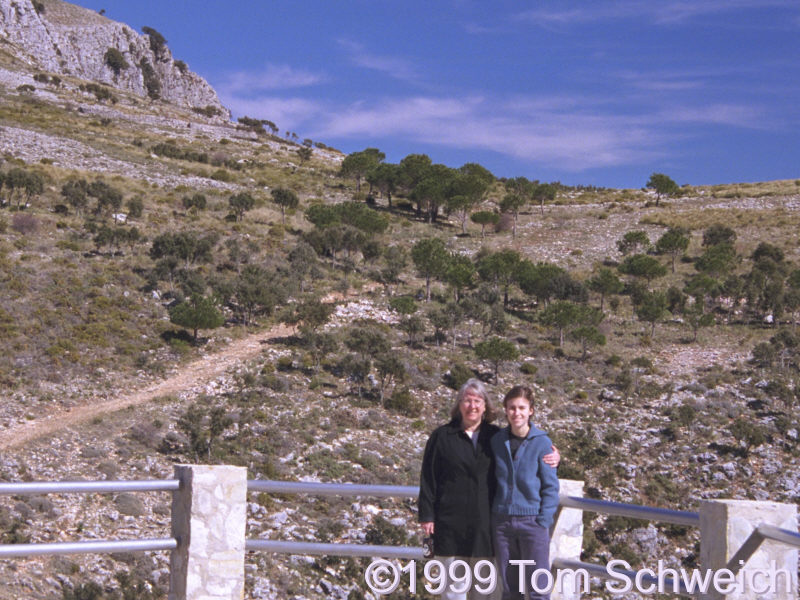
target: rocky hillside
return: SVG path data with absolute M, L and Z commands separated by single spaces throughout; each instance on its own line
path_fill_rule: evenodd
M 174 59 L 162 36 L 156 30 L 150 30 L 148 35 L 140 35 L 128 26 L 111 20 L 95 12 L 58 0 L 0 0 L 0 53 L 11 59 L 10 70 L 22 74 L 38 72 L 74 77 L 104 84 L 144 97 L 159 98 L 183 107 L 202 109 L 228 119 L 231 114 L 220 102 L 213 88 L 200 76 L 190 71 L 184 62 Z
M 587 496 L 692 511 L 704 497 L 800 502 L 800 246 L 800 180 L 689 189 L 659 206 L 642 190 L 561 189 L 547 204 L 522 207 L 515 238 L 509 228 L 468 224 L 464 234 L 454 214 L 430 224 L 416 212 L 409 188 L 368 198 L 341 174 L 342 154 L 324 144 L 278 138 L 254 118 L 232 124 L 209 86 L 176 63 L 154 33 L 141 37 L 125 26 L 57 0 L 0 0 L 0 481 L 168 478 L 174 463 L 206 462 L 247 466 L 251 477 L 405 485 L 416 483 L 428 432 L 446 420 L 458 382 L 475 375 L 487 381 L 494 399 L 515 383 L 526 382 L 538 389 L 537 421 L 551 434 L 565 456 L 558 475 L 585 481 Z M 163 537 L 169 532 L 169 496 L 165 494 L 0 497 L 0 543 Z M 248 506 L 249 537 L 329 542 L 418 543 L 413 503 L 367 498 L 322 498 L 251 494 Z M 0 560 L 0 599 L 166 599 L 167 553 L 144 553 Z M 247 598 L 370 600 L 362 579 L 367 560 L 253 554 L 247 561 Z M 697 565 L 698 537 L 691 529 L 592 514 L 585 517 L 584 560 L 601 564 L 620 556 L 639 568 L 662 558 L 672 567 Z M 541 280 L 599 319 L 594 337 L 561 335 L 545 311 L 550 293 Z M 434 276 L 430 302 L 411 248 L 430 239 L 440 241 L 455 269 Z M 177 308 L 196 298 L 212 301 L 223 318 L 194 336 Z M 518 277 L 507 285 L 508 303 L 497 276 L 503 257 L 545 266 L 522 287 Z M 654 268 L 637 276 L 619 245 L 631 234 L 650 248 L 635 256 Z M 495 179 L 479 208 L 495 216 L 511 182 Z M 477 347 L 497 335 L 516 351 L 497 365 Z M 672 258 L 657 247 L 670 228 L 682 233 L 687 243 Z M 151 65 L 160 86 L 160 100 L 149 96 L 143 64 Z M 662 298 L 670 304 L 647 321 L 642 300 Z M 711 242 L 715 231 L 731 241 L 721 248 Z

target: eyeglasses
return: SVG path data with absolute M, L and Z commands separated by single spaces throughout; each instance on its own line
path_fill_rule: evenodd
M 461 399 L 461 403 L 466 405 L 471 404 L 478 405 L 482 405 L 485 403 L 483 398 L 472 396 L 467 396 Z

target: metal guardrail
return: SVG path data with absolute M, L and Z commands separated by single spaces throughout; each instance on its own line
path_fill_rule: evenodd
M 559 500 L 562 507 L 576 508 L 582 510 L 651 521 L 657 521 L 689 526 L 699 526 L 700 522 L 699 514 L 694 512 L 681 511 L 624 503 L 613 502 L 579 497 L 562 495 Z
M 253 539 L 247 539 L 245 550 L 300 555 L 329 555 L 363 557 L 375 557 L 423 559 L 423 548 L 357 544 L 339 544 Z M 419 486 L 400 486 L 310 482 L 293 482 L 270 480 L 248 480 L 247 487 L 249 492 L 257 492 L 299 494 L 310 494 L 328 496 L 366 496 L 388 498 L 417 498 L 419 494 Z
M 248 480 L 248 491 L 257 491 L 271 493 L 305 493 L 317 495 L 364 496 L 379 497 L 418 498 L 419 486 L 395 486 L 340 483 L 296 482 L 269 480 Z M 699 513 L 682 511 L 570 496 L 560 496 L 560 506 L 613 515 L 691 526 L 699 526 Z
M 171 480 L 109 481 L 74 481 L 52 482 L 0 482 L 0 495 L 28 495 L 54 493 L 111 493 L 136 492 L 177 491 L 181 485 L 178 479 Z
M 171 550 L 178 548 L 178 541 L 174 538 L 160 538 L 162 539 L 138 540 L 100 541 L 85 541 L 56 543 L 0 545 L 0 558 L 24 557 L 30 556 L 98 553 L 96 554 L 109 553 Z
M 69 542 L 0 545 L 0 558 L 10 558 L 32 556 L 74 554 L 87 554 L 173 550 L 178 547 L 178 541 L 174 538 L 161 538 L 157 539 L 133 540 L 93 540 Z M 83 493 L 168 492 L 177 491 L 180 487 L 179 479 L 169 480 L 111 481 L 17 482 L 0 482 L 0 495 L 34 495 L 54 493 Z
M 263 551 L 277 553 L 304 555 L 329 555 L 359 557 L 381 557 L 403 559 L 423 559 L 423 549 L 419 547 L 404 547 L 358 544 L 340 544 L 305 542 L 297 542 L 255 539 L 246 540 L 245 550 L 250 551 Z
M 15 482 L 0 482 L 0 495 L 33 495 L 55 493 L 173 492 L 180 489 L 180 481 L 176 479 L 163 480 L 115 481 Z M 53 554 L 104 553 L 172 550 L 177 548 L 179 543 L 174 537 L 145 540 L 109 540 L 30 544 L 0 545 L 0 558 Z M 310 494 L 328 496 L 366 496 L 388 498 L 418 498 L 418 486 L 402 486 L 262 480 L 247 480 L 248 492 L 296 494 Z M 246 550 L 309 555 L 332 555 L 367 557 L 378 556 L 419 559 L 423 557 L 421 548 L 354 544 L 336 544 L 255 539 L 246 540 Z M 699 525 L 699 513 L 682 511 L 563 495 L 558 499 L 561 507 L 695 527 Z M 764 540 L 774 540 L 800 548 L 800 534 L 762 523 L 754 531 L 732 559 L 730 567 L 736 572 L 738 565 L 733 563 L 750 557 Z M 597 576 L 608 575 L 604 567 L 587 563 L 555 559 L 553 564 L 571 568 L 582 568 Z
M 249 492 L 326 495 L 418 498 L 419 486 L 364 485 L 360 484 L 307 482 L 294 482 L 270 480 L 248 480 L 247 487 Z M 422 558 L 422 549 L 408 547 L 376 546 L 353 544 L 335 544 L 251 539 L 246 542 L 246 550 L 305 555 L 318 555 L 331 554 L 362 557 L 381 556 L 396 558 Z M 699 515 L 695 513 L 583 498 L 571 496 L 560 496 L 560 506 L 602 513 L 691 526 L 699 526 Z M 587 569 L 594 566 L 587 563 L 581 563 Z
M 777 541 L 800 548 L 800 533 L 795 532 L 788 530 L 765 524 L 761 524 L 756 529 L 763 538 Z
M 762 523 L 754 529 L 736 552 L 727 563 L 727 568 L 736 574 L 749 559 L 759 548 L 764 541 L 768 540 L 772 540 L 800 548 L 800 534 L 774 526 Z
M 306 482 L 297 482 L 270 480 L 247 480 L 248 491 L 256 491 L 272 493 L 307 493 L 317 495 L 331 495 L 356 496 L 417 498 L 419 494 L 419 486 L 411 486 L 370 485 L 362 484 Z

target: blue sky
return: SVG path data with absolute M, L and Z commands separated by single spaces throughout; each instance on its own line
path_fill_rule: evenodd
M 477 161 L 499 176 L 523 175 L 535 180 L 614 187 L 642 187 L 652 172 L 665 172 L 681 184 L 706 184 L 800 178 L 800 4 L 795 0 L 689 0 L 568 2 L 367 0 L 190 1 L 186 0 L 82 0 L 78 3 L 138 29 L 147 24 L 164 34 L 175 57 L 206 78 L 236 116 L 268 118 L 280 127 L 349 152 L 377 146 L 395 163 L 409 153 L 422 152 L 451 167 Z

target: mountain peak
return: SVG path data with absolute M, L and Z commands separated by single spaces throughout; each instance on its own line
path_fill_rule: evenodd
M 11 58 L 11 70 L 36 70 L 98 82 L 145 97 L 162 100 L 188 108 L 205 109 L 226 119 L 230 119 L 230 111 L 222 105 L 215 91 L 203 78 L 189 70 L 184 62 L 174 59 L 162 36 L 155 29 L 146 28 L 147 34 L 139 34 L 127 25 L 109 19 L 93 11 L 59 0 L 0 0 L 0 69 Z

